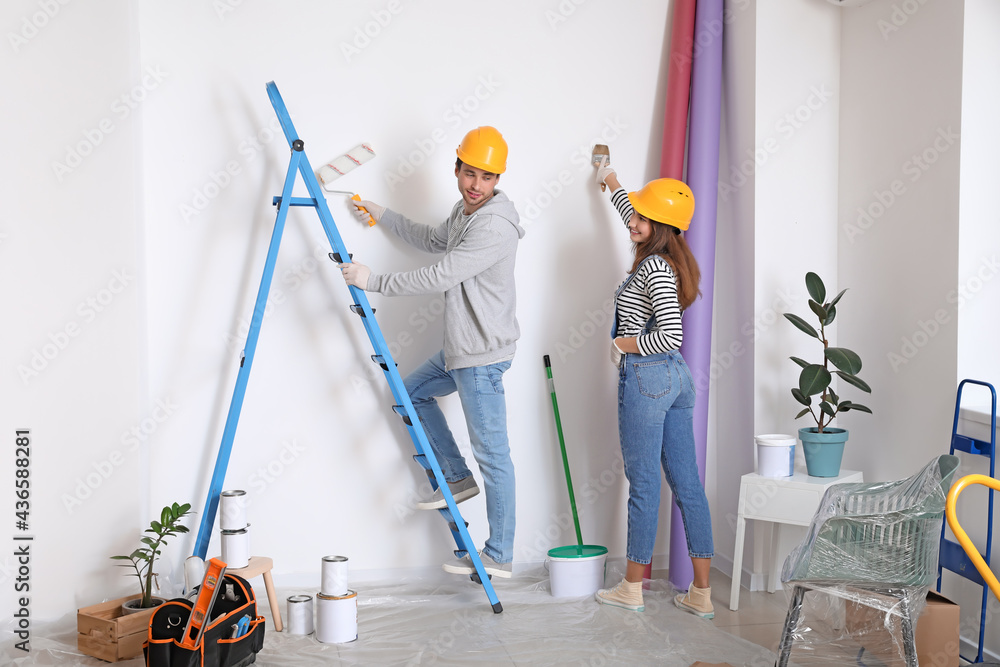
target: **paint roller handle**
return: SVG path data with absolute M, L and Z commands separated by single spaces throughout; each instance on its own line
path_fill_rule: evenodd
M 363 220 L 366 215 L 368 217 L 367 222 L 370 227 L 374 226 L 384 212 L 384 207 L 380 207 L 370 202 L 366 202 L 369 206 L 369 208 L 362 206 L 355 205 L 360 219 Z M 350 199 L 354 201 L 362 201 L 359 194 L 354 194 Z M 368 211 L 370 207 L 372 211 Z

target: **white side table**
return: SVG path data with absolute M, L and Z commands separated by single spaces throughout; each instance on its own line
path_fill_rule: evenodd
M 741 581 L 746 519 L 776 523 L 772 536 L 770 573 L 768 579 L 768 592 L 774 592 L 779 570 L 778 539 L 781 523 L 808 527 L 827 488 L 835 484 L 863 482 L 863 474 L 858 471 L 841 470 L 838 477 L 811 477 L 803 470 L 796 470 L 793 476 L 781 478 L 763 477 L 755 473 L 742 475 L 739 499 L 730 604 L 730 610 L 738 610 Z

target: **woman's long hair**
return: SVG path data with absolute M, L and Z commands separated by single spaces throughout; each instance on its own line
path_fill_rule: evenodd
M 687 309 L 700 294 L 700 270 L 691 250 L 683 236 L 677 233 L 675 227 L 654 221 L 650 221 L 651 233 L 647 240 L 634 245 L 634 263 L 629 273 L 634 273 L 643 260 L 652 255 L 658 255 L 668 262 L 674 272 L 678 299 L 681 310 Z

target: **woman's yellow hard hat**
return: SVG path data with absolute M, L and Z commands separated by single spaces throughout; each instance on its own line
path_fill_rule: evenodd
M 653 221 L 676 227 L 683 231 L 688 229 L 693 215 L 695 204 L 693 193 L 688 185 L 678 179 L 662 178 L 651 181 L 638 191 L 628 193 L 628 198 L 634 209 L 643 216 Z

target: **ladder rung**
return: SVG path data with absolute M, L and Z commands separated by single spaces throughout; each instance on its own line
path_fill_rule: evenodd
M 329 258 L 338 264 L 343 263 L 341 258 L 343 258 L 341 254 L 337 252 L 332 252 L 328 254 Z M 353 259 L 353 253 L 348 253 L 349 259 Z
M 455 521 L 449 521 L 448 523 L 449 527 L 452 531 L 457 533 L 458 531 L 458 527 Z M 469 524 L 467 524 L 469 523 L 464 521 L 465 527 L 467 528 Z
M 425 454 L 417 454 L 412 457 L 422 468 L 429 471 L 431 469 L 427 461 Z
M 952 441 L 953 447 L 957 450 L 972 454 L 990 456 L 991 443 L 979 440 L 959 434 L 955 434 Z
M 393 405 L 392 410 L 401 417 L 404 422 L 407 426 L 412 426 L 412 422 L 403 405 Z
M 457 558 L 461 559 L 465 557 L 469 553 L 467 550 L 459 549 L 458 550 L 454 550 L 454 553 Z
M 940 545 L 939 567 L 950 571 L 981 586 L 986 586 L 985 582 L 970 558 L 960 545 L 947 539 L 942 539 Z
M 383 358 L 382 355 L 375 354 L 371 355 L 371 359 L 380 366 L 383 371 L 388 371 L 388 367 Z M 398 362 L 394 362 L 394 366 L 398 367 Z
M 366 319 L 366 315 L 362 307 L 358 304 L 350 304 L 350 310 L 361 317 Z M 376 311 L 376 309 L 372 308 L 373 315 Z
M 289 206 L 311 206 L 315 207 L 317 203 L 315 198 L 302 198 L 294 197 L 289 200 Z M 272 202 L 274 206 L 279 206 L 283 198 L 280 196 L 274 196 Z

